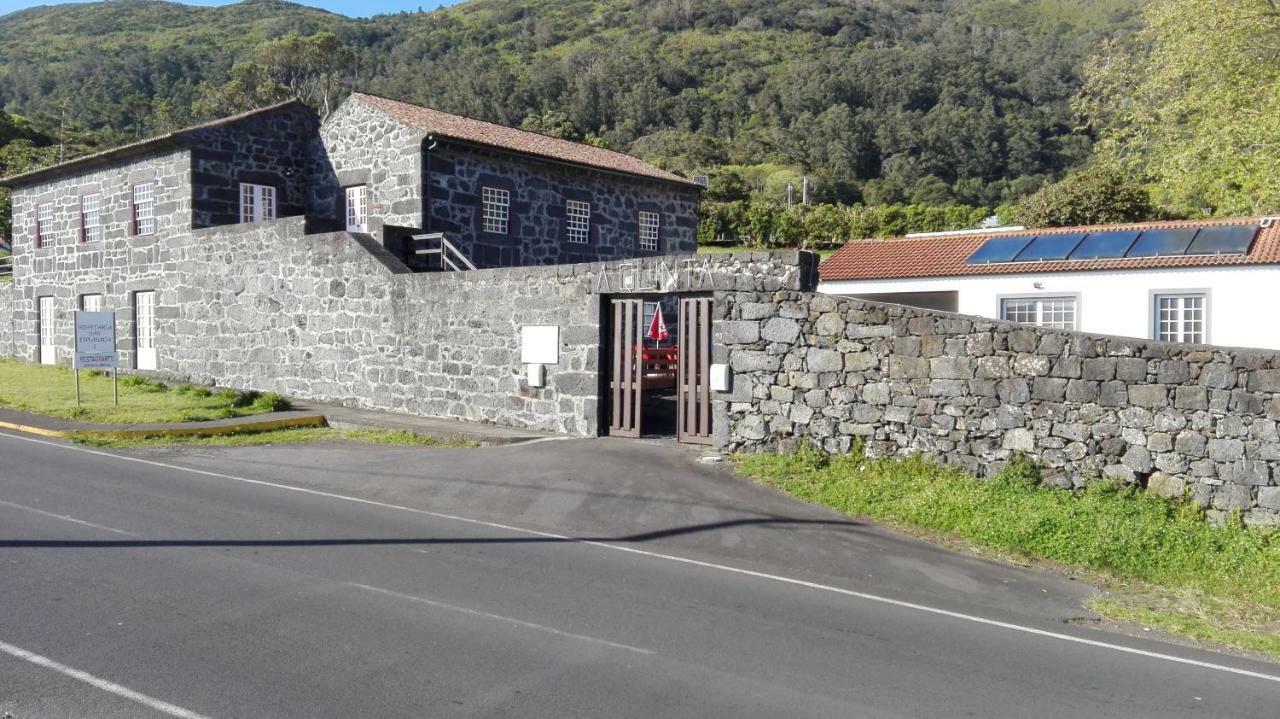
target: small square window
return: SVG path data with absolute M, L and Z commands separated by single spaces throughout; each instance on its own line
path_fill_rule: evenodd
M 81 215 L 82 241 L 87 243 L 101 241 L 103 237 L 103 230 L 101 222 L 101 197 L 97 194 L 82 196 L 81 205 Z
M 1155 339 L 1162 341 L 1197 344 L 1207 342 L 1207 299 L 1204 293 L 1189 293 L 1187 294 L 1159 294 L 1155 296 L 1154 317 Z
M 274 220 L 276 216 L 276 188 L 270 186 L 246 183 L 240 183 L 241 190 L 240 215 L 242 223 L 253 223 Z
M 658 213 L 643 211 L 639 211 L 639 249 L 649 251 L 655 251 L 659 249 L 660 217 Z
M 572 243 L 585 244 L 589 242 L 590 232 L 590 203 L 573 200 L 567 200 L 566 205 L 566 216 L 567 240 Z
M 1001 318 L 1007 321 L 1024 323 L 1047 328 L 1071 330 L 1076 329 L 1076 299 L 1072 297 L 1047 297 L 1045 298 L 1014 298 L 1001 300 Z
M 103 296 L 100 294 L 83 294 L 80 299 L 81 310 L 87 312 L 101 312 L 103 308 Z
M 154 211 L 154 183 L 149 182 L 136 185 L 133 188 L 132 204 L 133 208 L 133 231 L 135 235 L 148 235 L 155 234 L 157 226 Z
M 509 233 L 509 221 L 510 192 L 508 190 L 488 187 L 482 187 L 482 228 L 484 232 L 504 235 Z

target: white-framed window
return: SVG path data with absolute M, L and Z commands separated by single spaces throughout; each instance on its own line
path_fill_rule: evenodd
M 138 236 L 155 234 L 157 227 L 154 211 L 154 182 L 148 182 L 135 185 L 132 191 L 133 233 Z
M 482 187 L 482 228 L 485 233 L 508 234 L 509 220 L 510 192 L 505 189 Z
M 276 187 L 247 183 L 240 183 L 240 217 L 242 223 L 253 223 L 274 220 L 276 216 Z
M 355 185 L 345 188 L 345 201 L 346 229 L 350 232 L 367 232 L 368 227 L 367 219 L 368 194 L 366 185 Z
M 140 291 L 134 293 L 135 346 L 136 350 L 135 368 L 146 370 L 153 370 L 157 368 L 155 341 L 155 308 L 156 304 L 154 291 Z
M 1156 294 L 1154 300 L 1154 329 L 1155 339 L 1163 341 L 1198 344 L 1207 342 L 1207 296 L 1203 293 L 1191 293 L 1179 294 Z
M 55 333 L 55 299 L 51 296 L 39 297 L 37 303 L 37 331 L 39 346 L 39 363 L 46 365 L 52 365 L 56 363 Z
M 53 203 L 42 203 L 37 206 L 37 217 L 36 226 L 35 247 L 39 248 L 52 241 L 53 236 L 52 231 L 54 207 Z
M 101 241 L 103 237 L 103 230 L 101 222 L 101 197 L 98 193 L 81 197 L 81 213 L 82 241 L 87 243 Z
M 639 211 L 638 215 L 639 229 L 639 250 L 657 251 L 659 247 L 660 217 L 658 213 L 646 211 Z
M 80 299 L 80 309 L 87 312 L 98 312 L 102 311 L 103 305 L 103 296 L 100 294 L 83 294 Z
M 568 199 L 566 203 L 566 216 L 567 242 L 585 244 L 589 242 L 590 232 L 590 203 Z
M 1072 330 L 1076 329 L 1077 317 L 1077 302 L 1075 297 L 1007 298 L 1001 299 L 1001 318 L 1008 321 L 1024 323 L 1048 328 Z

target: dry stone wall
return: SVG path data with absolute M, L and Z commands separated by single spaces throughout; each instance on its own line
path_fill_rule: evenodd
M 1047 482 L 1077 488 L 1091 477 L 1112 476 L 1143 484 L 1167 496 L 1187 494 L 1217 518 L 1237 509 L 1250 524 L 1280 524 L 1280 353 L 1185 345 L 1048 330 L 968 316 L 843 299 L 818 293 L 717 293 L 716 360 L 730 363 L 735 375 L 732 392 L 715 397 L 717 444 L 732 450 L 787 449 L 806 436 L 832 452 L 848 452 L 859 440 L 871 456 L 903 456 L 916 453 L 961 466 L 978 476 L 994 473 L 1016 452 L 1028 454 L 1044 465 Z

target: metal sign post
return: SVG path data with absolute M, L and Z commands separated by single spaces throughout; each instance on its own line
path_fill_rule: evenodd
M 118 406 L 118 356 L 116 351 L 115 312 L 96 312 L 76 311 L 74 315 L 75 319 L 75 349 L 73 367 L 76 379 L 77 406 L 80 405 L 80 383 L 79 370 L 84 369 L 113 369 L 113 393 L 115 402 Z

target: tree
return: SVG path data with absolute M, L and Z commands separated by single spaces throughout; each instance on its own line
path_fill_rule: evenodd
M 197 103 L 198 114 L 210 117 L 223 116 L 293 98 L 306 102 L 324 117 L 329 114 L 345 85 L 344 81 L 354 62 L 354 54 L 333 33 L 321 32 L 311 36 L 288 35 L 280 39 L 262 44 L 253 52 L 251 60 L 234 64 L 227 82 L 207 88 Z
M 1129 43 L 1112 42 L 1086 66 L 1086 83 L 1074 102 L 1077 110 L 1099 137 L 1098 154 L 1136 177 L 1151 178 L 1156 201 L 1181 213 L 1230 214 L 1264 214 L 1280 211 L 1280 4 L 1273 0 L 1152 0 L 1143 11 L 1144 29 Z
M 1105 165 L 1098 165 L 1068 176 L 1062 181 L 1044 188 L 1023 201 L 1014 212 L 1019 223 L 1032 227 L 1056 227 L 1131 222 L 1152 219 L 1156 213 L 1147 189 L 1119 167 Z

